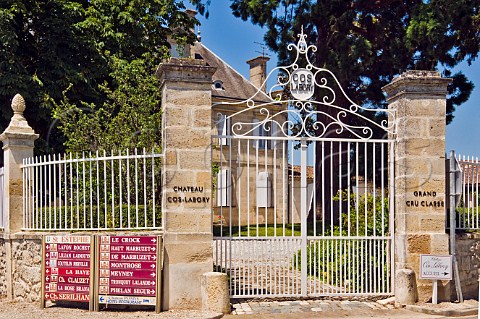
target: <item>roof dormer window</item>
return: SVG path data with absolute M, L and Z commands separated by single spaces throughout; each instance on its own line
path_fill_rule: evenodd
M 213 89 L 218 90 L 224 90 L 223 85 L 223 81 L 219 80 L 215 80 L 212 85 Z

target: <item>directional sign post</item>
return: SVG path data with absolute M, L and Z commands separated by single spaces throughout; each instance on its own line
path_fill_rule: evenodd
M 157 306 L 158 287 L 157 280 L 159 276 L 157 270 L 158 266 L 158 242 L 160 238 L 156 236 L 99 236 L 98 285 L 98 295 L 97 302 L 103 304 L 115 304 L 149 306 Z
M 438 301 L 438 280 L 452 280 L 453 266 L 452 268 L 453 260 L 451 255 L 440 256 L 438 255 L 421 255 L 420 262 L 420 279 L 429 279 L 433 281 L 433 288 L 432 303 L 437 305 Z
M 92 292 L 91 285 L 91 276 L 93 265 L 92 243 L 93 241 L 91 236 L 68 236 L 49 235 L 43 236 L 42 269 L 42 295 L 41 306 L 45 308 L 45 301 L 49 300 L 54 301 L 65 301 L 86 302 L 90 302 L 90 310 L 92 310 L 90 301 Z

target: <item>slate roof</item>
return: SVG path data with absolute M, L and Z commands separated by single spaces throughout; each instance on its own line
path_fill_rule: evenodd
M 253 84 L 234 69 L 200 42 L 196 42 L 192 48 L 192 55 L 194 55 L 195 59 L 202 59 L 206 61 L 207 65 L 217 67 L 217 70 L 213 76 L 213 81 L 219 80 L 223 82 L 223 89 L 219 90 L 212 87 L 212 98 L 242 101 L 252 98 L 257 93 L 258 89 Z M 253 100 L 264 103 L 272 102 L 273 100 L 269 96 L 262 92 L 259 92 L 253 99 Z
M 288 165 L 289 169 L 288 172 L 290 177 L 293 171 L 293 177 L 296 178 L 300 178 L 301 176 L 301 166 L 299 165 L 293 165 L 293 166 L 290 164 Z M 314 175 L 314 167 L 312 166 L 307 166 L 306 169 L 307 179 L 312 179 L 313 181 Z

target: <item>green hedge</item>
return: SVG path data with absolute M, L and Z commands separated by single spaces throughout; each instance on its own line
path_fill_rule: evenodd
M 138 205 L 138 226 L 136 216 L 137 209 L 135 205 L 130 205 L 130 214 L 128 212 L 128 205 L 125 204 L 120 207 L 119 205 L 113 207 L 108 205 L 106 211 L 104 206 L 91 205 L 87 206 L 62 206 L 42 208 L 38 210 L 38 214 L 34 219 L 39 223 L 33 223 L 33 228 L 46 229 L 73 229 L 71 228 L 87 229 L 100 228 L 105 229 L 126 228 L 149 227 L 154 227 L 154 220 L 155 222 L 155 227 L 160 227 L 162 217 L 161 210 L 161 206 L 155 206 L 155 220 L 153 214 L 153 206 L 148 206 L 145 213 L 145 205 Z M 130 216 L 130 224 L 128 221 L 129 214 Z

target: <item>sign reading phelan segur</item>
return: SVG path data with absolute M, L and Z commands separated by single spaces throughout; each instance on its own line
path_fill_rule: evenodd
M 438 256 L 440 255 L 421 255 L 420 274 L 420 279 L 441 280 L 452 280 L 452 256 L 450 255 Z

